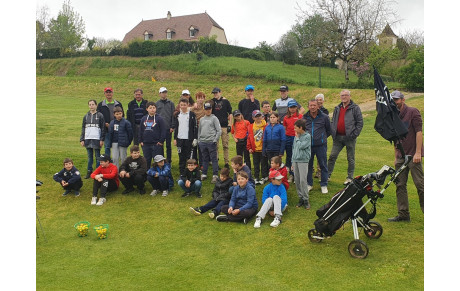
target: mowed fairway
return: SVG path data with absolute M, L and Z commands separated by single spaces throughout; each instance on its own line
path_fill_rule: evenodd
M 114 88 L 114 98 L 122 102 L 126 110 L 134 89 L 139 86 L 144 89 L 146 99 L 157 100 L 158 87 L 165 86 L 173 93 L 169 97 L 177 104 L 179 92 L 187 87 L 193 94 L 198 90 L 204 90 L 208 97 L 215 84 L 224 89 L 224 93 L 233 90 L 237 93 L 228 96 L 234 108 L 244 96 L 242 91 L 246 84 L 220 80 L 218 85 L 207 79 L 202 83 L 159 82 L 115 80 L 105 77 L 96 78 L 80 77 L 37 77 L 37 109 L 36 164 L 37 178 L 45 183 L 40 188 L 37 211 L 46 236 L 46 243 L 37 222 L 39 237 L 36 241 L 36 290 L 196 290 L 208 289 L 268 290 L 422 290 L 424 286 L 424 217 L 419 208 L 417 194 L 410 177 L 408 188 L 412 222 L 389 224 L 386 219 L 397 214 L 394 184 L 378 204 L 376 220 L 383 225 L 383 236 L 377 240 L 370 240 L 360 231 L 360 237 L 370 248 L 368 257 L 363 260 L 353 259 L 346 248 L 353 239 L 352 226 L 349 222 L 331 238 L 320 244 L 312 244 L 306 236 L 316 218 L 315 211 L 329 200 L 341 188 L 346 175 L 346 158 L 345 149 L 339 156 L 329 187 L 329 194 L 321 195 L 317 178 L 310 194 L 312 209 L 308 211 L 294 207 L 298 200 L 294 183 L 288 191 L 289 207 L 280 226 L 274 229 L 269 226 L 271 219 L 267 218 L 260 229 L 253 229 L 254 218 L 248 224 L 216 222 L 205 215 L 198 217 L 192 215 L 187 208 L 203 205 L 210 200 L 213 187 L 209 179 L 204 182 L 202 199 L 193 197 L 181 198 L 182 192 L 178 186 L 166 197 L 148 195 L 152 189 L 150 184 L 146 184 L 147 195 L 136 194 L 122 195 L 123 186 L 117 191 L 108 195 L 106 204 L 100 207 L 91 205 L 92 180 L 85 180 L 80 197 L 62 197 L 62 187 L 52 180 L 52 175 L 61 169 L 64 157 L 71 157 L 82 174 L 86 171 L 86 150 L 79 145 L 82 118 L 88 110 L 87 101 L 91 99 L 102 100 L 104 87 L 109 85 Z M 385 164 L 392 166 L 394 158 L 393 147 L 373 130 L 375 111 L 364 113 L 364 128 L 357 142 L 355 175 L 362 175 L 378 170 Z M 296 85 L 296 97 L 304 104 L 318 92 L 326 92 L 326 107 L 331 111 L 339 103 L 338 89 L 321 89 Z M 255 96 L 261 101 L 267 99 L 273 104 L 279 84 L 253 83 L 256 87 Z M 79 238 L 73 224 L 84 220 L 91 222 L 89 236 Z M 93 226 L 102 223 L 109 224 L 108 239 L 98 240 Z M 366 101 L 373 99 L 373 90 L 355 90 L 359 100 Z M 423 114 L 423 96 L 406 100 L 409 105 L 419 108 Z M 173 177 L 178 178 L 178 163 L 177 150 L 173 146 Z M 257 186 L 256 191 L 260 207 L 263 186 Z M 231 156 L 235 155 L 235 144 L 230 141 Z M 220 166 L 224 164 L 221 149 Z M 329 152 L 333 143 L 329 138 Z

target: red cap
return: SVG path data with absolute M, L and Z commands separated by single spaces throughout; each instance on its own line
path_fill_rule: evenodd
M 110 87 L 106 87 L 104 90 L 104 92 L 108 91 L 112 91 L 113 93 L 113 89 Z
M 272 179 L 277 179 L 279 180 L 283 178 L 284 176 L 278 171 L 276 170 L 274 170 L 269 173 L 269 178 Z

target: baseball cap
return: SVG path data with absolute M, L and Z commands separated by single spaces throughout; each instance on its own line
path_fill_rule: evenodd
M 238 115 L 241 115 L 241 112 L 239 110 L 235 110 L 234 112 L 233 110 L 233 115 L 234 117 Z
M 280 86 L 279 92 L 280 91 L 289 91 L 288 86 L 287 85 L 284 85 Z
M 162 87 L 159 89 L 159 93 L 167 92 L 167 88 L 166 87 Z
M 269 174 L 269 178 L 271 179 L 275 179 L 280 180 L 285 177 L 282 175 L 281 174 L 279 171 L 275 170 L 273 172 L 272 170 Z
M 154 162 L 155 162 L 157 163 L 162 161 L 166 159 L 161 155 L 156 155 L 154 158 Z
M 113 89 L 110 87 L 106 87 L 104 90 L 104 92 L 108 91 L 112 91 L 113 93 Z
M 390 94 L 393 99 L 397 99 L 404 98 L 404 95 L 399 91 L 396 90 L 394 91 Z
M 100 155 L 99 160 L 102 161 L 109 161 L 111 160 L 109 155 L 105 154 L 101 154 L 103 155 Z
M 250 85 L 248 85 L 245 87 L 245 91 L 252 90 L 254 90 L 254 86 Z
M 182 91 L 182 95 L 185 94 L 191 95 L 190 94 L 189 90 L 186 89 Z
M 221 89 L 217 87 L 216 87 L 212 90 L 212 94 L 213 93 L 221 92 Z
M 207 101 L 204 105 L 204 109 L 211 109 L 212 107 L 212 105 L 208 102 Z
M 291 107 L 297 107 L 298 105 L 298 103 L 294 100 L 290 100 L 288 103 L 288 107 L 290 108 Z
M 252 117 L 256 117 L 258 115 L 262 115 L 261 111 L 259 110 L 254 110 L 252 113 Z

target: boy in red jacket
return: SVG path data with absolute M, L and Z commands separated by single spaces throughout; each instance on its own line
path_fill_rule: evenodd
M 273 156 L 271 160 L 271 167 L 269 170 L 269 172 L 275 171 L 276 170 L 280 172 L 283 177 L 282 180 L 282 184 L 285 186 L 286 190 L 286 192 L 289 188 L 289 183 L 287 177 L 287 170 L 286 166 L 282 163 L 282 160 L 280 156 Z
M 105 196 L 107 192 L 114 191 L 118 189 L 119 183 L 118 174 L 118 170 L 116 166 L 110 162 L 110 156 L 106 154 L 100 155 L 100 166 L 91 174 L 91 178 L 94 179 L 93 188 L 93 195 L 91 205 L 95 205 L 102 206 L 106 200 Z M 99 188 L 101 189 L 100 193 L 100 197 L 97 202 L 97 196 Z

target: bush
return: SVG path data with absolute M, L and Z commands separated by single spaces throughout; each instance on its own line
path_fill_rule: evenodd
M 265 57 L 263 53 L 259 51 L 255 50 L 245 50 L 239 54 L 239 57 L 243 58 L 247 58 L 261 61 L 265 61 Z
M 409 51 L 407 59 L 410 63 L 405 66 L 400 68 L 398 72 L 398 81 L 404 84 L 407 89 L 414 90 L 424 90 L 424 46 L 420 46 L 422 47 L 415 48 Z

